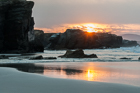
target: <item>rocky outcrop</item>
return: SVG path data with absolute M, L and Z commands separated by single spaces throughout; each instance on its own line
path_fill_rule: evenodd
M 31 48 L 29 43 L 34 40 L 34 18 L 32 16 L 32 9 L 34 5 L 34 2 L 30 1 L 22 0 L 0 0 L 0 52 L 3 53 L 3 52 L 6 53 L 6 52 L 11 53 L 20 53 L 29 52 L 33 49 Z
M 119 48 L 122 44 L 122 40 L 123 40 L 121 36 L 113 35 L 115 34 L 103 33 L 91 33 L 85 32 L 81 30 L 77 29 L 67 29 L 66 32 L 59 34 L 61 33 L 54 34 L 49 38 L 49 42 L 46 48 L 47 49 L 85 49 L 102 48 Z
M 139 44 L 138 45 L 137 41 L 124 40 L 123 39 L 122 47 L 127 47 L 138 46 Z
M 65 54 L 61 56 L 58 57 L 65 58 L 98 58 L 96 54 L 86 55 L 85 55 L 83 50 L 81 49 L 79 49 L 74 51 L 68 50 L 67 50 Z
M 8 59 L 8 56 L 2 55 L 0 55 L 0 59 Z
M 30 57 L 29 60 L 39 60 L 44 59 L 45 60 L 49 60 L 58 59 L 55 57 L 44 57 L 41 55 L 36 55 L 38 56 Z
M 49 60 L 58 59 L 55 57 L 44 57 L 44 59 Z
M 122 57 L 124 58 L 119 58 L 122 59 L 130 59 L 132 58 Z
M 140 62 L 140 57 L 138 59 Z
M 44 33 L 44 44 L 43 42 L 44 47 L 49 46 L 48 44 L 51 42 L 49 41 L 51 36 L 54 34 L 57 34 L 55 33 Z
M 43 52 L 44 50 L 44 43 L 43 45 L 44 41 L 44 31 L 40 30 L 34 30 L 34 36 L 35 34 L 34 40 L 33 40 L 29 43 L 30 45 L 30 49 L 33 51 L 39 52 Z

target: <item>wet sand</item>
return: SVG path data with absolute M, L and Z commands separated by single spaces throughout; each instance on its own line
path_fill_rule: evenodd
M 29 73 L 23 72 L 21 72 L 13 68 L 10 68 L 0 67 L 0 93 L 140 93 L 140 87 L 133 86 L 120 84 L 110 83 L 106 83 L 90 81 L 77 80 L 65 79 L 50 78 L 48 77 L 36 74 Z

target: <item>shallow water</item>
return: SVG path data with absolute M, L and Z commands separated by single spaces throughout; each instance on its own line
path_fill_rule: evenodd
M 1 58 L 0 63 L 36 63 L 40 62 L 38 63 L 56 62 L 140 62 L 138 59 L 140 56 L 140 47 L 120 47 L 122 48 L 110 49 L 88 49 L 84 50 L 84 53 L 88 55 L 91 54 L 95 54 L 99 57 L 97 58 L 61 58 L 57 56 L 64 55 L 66 51 L 67 50 L 45 50 L 44 53 L 35 53 L 35 55 L 41 55 L 44 57 L 57 57 L 57 59 L 51 60 L 29 60 L 25 57 L 34 56 L 34 55 L 20 55 L 16 57 L 11 57 L 8 59 L 2 59 Z M 119 58 L 124 58 L 122 57 L 130 58 L 128 59 L 121 59 Z
M 136 86 L 140 86 L 140 63 L 138 62 L 60 62 L 58 63 L 44 63 L 26 64 L 6 64 L 0 65 L 0 67 L 12 67 L 16 68 L 21 71 L 33 73 L 35 73 L 47 76 L 48 77 L 56 78 L 71 79 L 81 80 L 92 81 L 104 82 L 111 83 L 116 83 L 132 85 Z
M 92 62 L 75 63 L 71 62 L 69 63 L 58 63 L 40 64 L 34 64 L 37 66 L 43 65 L 44 68 L 43 75 L 56 78 L 56 77 L 58 78 L 75 79 L 81 80 L 94 81 L 102 82 L 115 83 L 128 84 L 138 86 L 140 86 L 140 63 L 121 63 L 113 62 L 115 63 L 107 62 L 104 63 L 100 62 L 96 63 Z
M 56 78 L 75 79 L 79 80 L 96 81 L 100 82 L 117 83 L 126 84 L 131 85 L 140 86 L 140 62 L 138 59 L 140 56 L 140 47 L 126 47 L 128 48 L 121 47 L 123 48 L 111 49 L 88 49 L 84 50 L 85 54 L 91 54 L 93 53 L 97 55 L 99 57 L 97 58 L 59 58 L 58 56 L 62 55 L 67 51 L 63 50 L 45 50 L 44 53 L 37 53 L 34 55 L 41 55 L 44 57 L 57 57 L 57 59 L 55 60 L 29 60 L 24 58 L 31 56 L 35 56 L 33 55 L 21 55 L 14 57 L 10 57 L 10 59 L 1 59 L 0 62 L 0 67 L 12 67 L 16 68 L 21 71 L 27 72 L 41 74 L 50 77 Z M 130 59 L 119 59 L 123 57 L 132 58 Z

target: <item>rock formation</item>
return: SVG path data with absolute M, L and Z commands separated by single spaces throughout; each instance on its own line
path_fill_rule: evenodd
M 119 58 L 122 59 L 129 59 L 129 60 L 133 58 L 122 57 L 124 58 Z
M 34 3 L 33 1 L 19 0 L 0 0 L 0 52 L 3 53 L 3 52 L 6 53 L 6 52 L 11 53 L 20 53 L 29 52 L 33 49 L 31 48 L 30 47 L 30 42 L 34 40 L 34 18 L 32 16 L 32 9 L 34 5 Z
M 0 59 L 8 59 L 8 56 L 2 55 L 0 55 Z
M 123 39 L 122 47 L 127 47 L 138 46 L 139 44 L 138 45 L 137 41 L 124 40 Z
M 115 34 L 103 33 L 91 33 L 85 32 L 81 30 L 77 29 L 67 29 L 66 32 L 59 34 L 61 33 L 54 34 L 49 38 L 49 42 L 46 48 L 47 49 L 84 49 L 101 48 L 119 48 L 122 44 L 122 40 L 123 40 L 121 36 L 113 35 Z
M 43 52 L 44 50 L 44 32 L 41 30 L 34 30 L 34 34 L 35 36 L 34 41 L 33 39 L 30 43 L 30 49 L 33 51 L 39 52 Z
M 51 36 L 54 34 L 57 34 L 55 33 L 44 33 L 44 44 L 43 42 L 44 47 L 49 46 L 47 45 L 51 42 L 49 41 Z
M 61 56 L 58 57 L 65 58 L 98 58 L 96 54 L 86 55 L 85 55 L 83 50 L 81 49 L 79 49 L 74 51 L 68 50 L 67 50 L 65 54 Z

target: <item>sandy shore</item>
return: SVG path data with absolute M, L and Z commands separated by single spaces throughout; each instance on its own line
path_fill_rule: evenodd
M 0 67 L 0 93 L 140 93 L 140 87 L 131 86 L 127 85 L 115 84 L 110 83 L 92 82 L 79 80 L 61 79 L 51 78 L 40 75 L 28 73 L 17 71 L 16 69 L 10 68 L 6 68 Z

